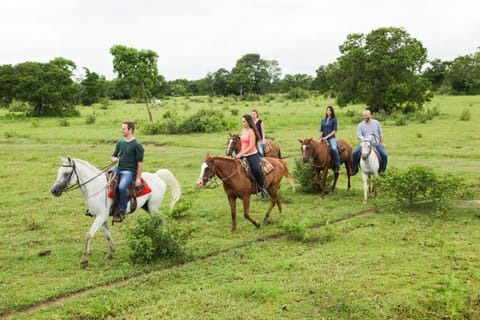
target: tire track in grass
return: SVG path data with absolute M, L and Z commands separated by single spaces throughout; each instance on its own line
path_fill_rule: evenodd
M 203 261 L 231 251 L 237 249 L 245 248 L 251 244 L 257 242 L 264 242 L 279 239 L 287 236 L 286 232 L 276 234 L 262 238 L 258 238 L 254 240 L 243 242 L 241 244 L 231 247 L 222 249 L 196 258 L 187 262 L 145 272 L 136 274 L 123 278 L 112 281 L 112 282 L 84 289 L 68 293 L 59 297 L 52 298 L 45 301 L 41 302 L 16 310 L 7 311 L 0 315 L 0 319 L 6 319 L 13 316 L 18 316 L 52 306 L 59 305 L 71 298 L 80 297 L 100 289 L 109 289 L 118 285 L 122 285 L 128 281 L 136 279 L 141 277 L 171 269 L 182 267 L 185 264 L 198 261 Z M 333 225 L 357 219 L 371 215 L 380 210 L 382 208 L 377 208 L 369 210 L 363 211 L 352 215 L 328 222 L 328 225 Z M 309 229 L 317 229 L 327 226 L 326 222 L 321 224 L 314 225 Z

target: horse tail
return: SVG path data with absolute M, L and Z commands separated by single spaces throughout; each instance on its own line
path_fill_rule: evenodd
M 291 186 L 294 191 L 295 191 L 295 184 L 294 179 L 289 170 L 288 167 L 287 163 L 282 159 L 278 159 L 278 160 L 283 166 L 285 171 L 284 176 L 287 180 Z
M 156 175 L 166 182 L 168 184 L 171 186 L 173 193 L 173 198 L 170 204 L 170 209 L 179 201 L 181 194 L 181 189 L 180 185 L 178 181 L 172 173 L 172 172 L 167 169 L 159 169 L 156 173 Z

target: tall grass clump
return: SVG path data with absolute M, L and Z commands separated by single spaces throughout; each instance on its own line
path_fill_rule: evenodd
M 132 251 L 130 255 L 131 261 L 135 264 L 148 264 L 163 259 L 170 259 L 174 261 L 183 262 L 188 258 L 185 248 L 185 244 L 190 236 L 189 231 L 182 230 L 178 227 L 165 216 L 160 214 L 151 214 L 140 219 L 134 229 L 129 232 L 128 239 L 128 245 Z

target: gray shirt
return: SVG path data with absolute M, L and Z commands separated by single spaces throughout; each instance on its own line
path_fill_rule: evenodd
M 380 124 L 379 121 L 378 121 L 374 119 L 370 119 L 369 124 L 364 121 L 363 121 L 358 125 L 357 132 L 357 136 L 359 140 L 363 140 L 364 137 L 371 136 L 371 142 L 375 144 L 379 144 L 380 142 L 380 138 L 382 135 L 382 129 Z

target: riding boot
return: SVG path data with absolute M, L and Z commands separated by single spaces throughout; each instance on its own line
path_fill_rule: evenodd
M 268 197 L 268 191 L 264 188 L 266 187 L 261 187 L 261 195 L 262 199 L 264 199 Z
M 112 222 L 123 222 L 123 221 L 125 218 L 125 213 L 123 213 L 119 211 L 116 211 L 112 219 Z

